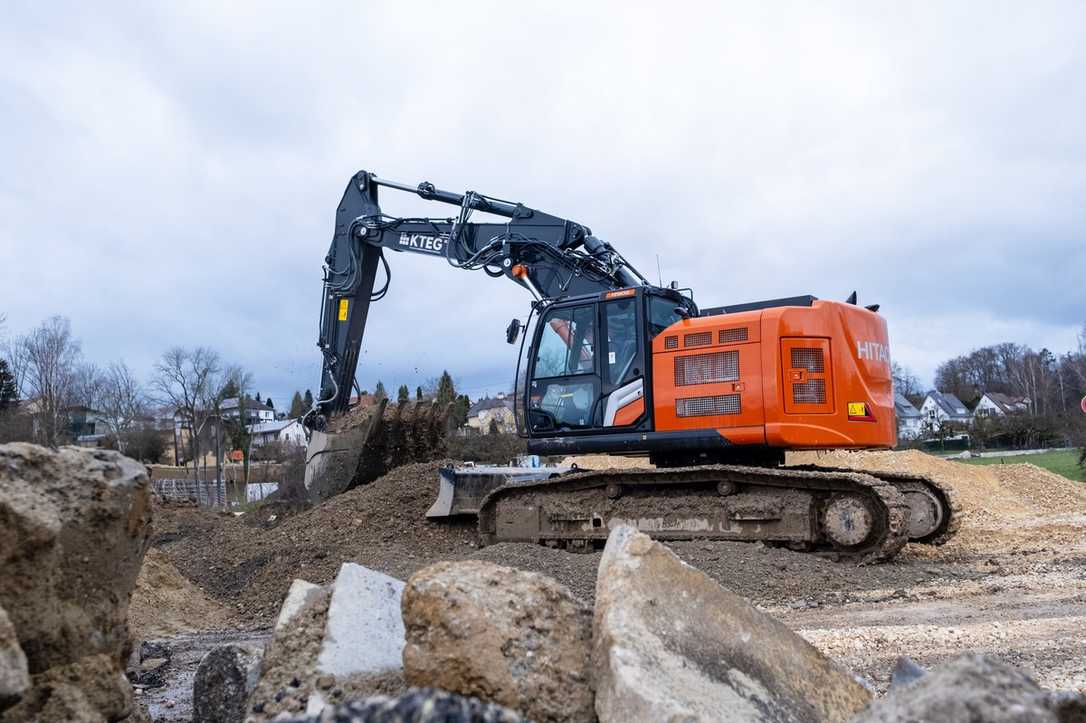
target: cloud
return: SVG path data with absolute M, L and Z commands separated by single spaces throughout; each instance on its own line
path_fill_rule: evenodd
M 320 269 L 342 187 L 358 167 L 410 183 L 430 179 L 442 188 L 488 192 L 586 223 L 653 278 L 658 254 L 665 281 L 676 277 L 705 306 L 804 293 L 840 299 L 853 289 L 885 307 L 896 357 L 927 378 L 944 358 L 1005 339 L 1063 350 L 1085 318 L 1086 89 L 1082 85 L 1085 10 L 1076 3 L 976 8 L 938 4 L 594 4 L 535 7 L 504 4 L 321 3 L 314 7 L 204 3 L 106 10 L 80 5 L 15 7 L 0 32 L 0 149 L 7 165 L 0 181 L 0 304 L 16 332 L 55 312 L 70 316 L 89 356 L 101 361 L 124 357 L 144 373 L 168 345 L 208 344 L 254 371 L 261 391 L 279 398 L 319 383 L 316 337 Z M 359 374 L 363 384 L 416 385 L 448 368 L 475 394 L 508 385 L 516 356 L 501 334 L 510 316 L 526 316 L 526 297 L 510 284 L 405 255 L 394 255 L 392 291 L 372 312 Z M 450 213 L 401 194 L 384 196 L 389 213 Z

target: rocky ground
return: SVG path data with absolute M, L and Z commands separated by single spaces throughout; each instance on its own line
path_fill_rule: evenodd
M 913 452 L 795 455 L 789 462 L 924 472 L 955 485 L 968 516 L 957 538 L 940 549 L 911 545 L 893 562 L 869 567 L 835 563 L 813 555 L 740 543 L 678 543 L 670 546 L 684 560 L 780 619 L 823 651 L 885 689 L 895 658 L 905 653 L 925 665 L 936 664 L 964 650 L 977 650 L 1026 669 L 1045 687 L 1082 690 L 1086 685 L 1086 514 L 1086 487 L 1026 464 L 974 467 Z M 405 466 L 372 483 L 297 515 L 251 513 L 248 519 L 182 506 L 158 506 L 154 511 L 153 549 L 132 601 L 134 635 L 148 639 L 169 635 L 192 654 L 173 659 L 170 676 L 191 676 L 197 649 L 239 636 L 258 642 L 266 632 L 294 576 L 322 584 L 331 581 L 343 561 L 353 561 L 401 579 L 438 560 L 477 559 L 544 573 L 561 581 L 586 602 L 592 602 L 600 554 L 575 554 L 520 544 L 478 549 L 473 523 L 450 524 L 425 521 L 424 514 L 436 493 L 437 463 Z M 186 720 L 184 685 L 142 691 L 159 720 Z M 151 579 L 169 580 L 170 595 L 156 597 L 160 585 L 143 585 Z M 585 460 L 582 466 L 596 466 L 608 460 Z

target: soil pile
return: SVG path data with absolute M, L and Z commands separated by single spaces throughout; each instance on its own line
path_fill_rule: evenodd
M 232 615 L 226 608 L 214 601 L 181 574 L 160 550 L 153 548 L 147 552 L 133 592 L 129 608 L 129 626 L 134 638 L 143 640 L 180 633 L 225 628 L 232 622 Z

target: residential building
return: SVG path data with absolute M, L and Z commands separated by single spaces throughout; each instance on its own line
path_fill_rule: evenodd
M 903 394 L 895 392 L 894 401 L 898 438 L 902 441 L 910 441 L 918 439 L 923 431 L 923 417 L 921 413 Z
M 1014 397 L 998 392 L 986 392 L 979 401 L 974 411 L 974 415 L 978 417 L 999 417 L 1011 414 L 1027 412 L 1030 406 L 1030 399 L 1023 397 Z
M 299 419 L 290 419 L 288 420 L 273 420 L 252 425 L 248 428 L 252 436 L 252 446 L 260 446 L 275 442 L 281 442 L 300 445 L 306 445 L 305 431 Z
M 102 413 L 89 407 L 77 405 L 65 408 L 65 413 L 67 420 L 67 430 L 71 438 L 80 446 L 98 447 L 101 443 L 111 431 Z
M 512 399 L 500 392 L 495 398 L 484 398 L 477 401 L 469 407 L 466 424 L 467 428 L 481 434 L 486 434 L 490 432 L 492 421 L 496 423 L 499 433 L 516 433 L 516 425 Z
M 262 402 L 245 398 L 245 423 L 249 425 L 275 421 L 275 410 Z M 239 398 L 225 399 L 220 406 L 221 412 L 224 419 L 237 419 L 241 414 L 239 410 Z
M 922 417 L 922 425 L 925 430 L 931 432 L 939 432 L 943 425 L 950 423 L 968 427 L 972 422 L 972 414 L 964 404 L 953 394 L 933 390 L 928 392 L 920 409 Z

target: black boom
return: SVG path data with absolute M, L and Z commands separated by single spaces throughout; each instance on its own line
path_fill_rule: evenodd
M 320 395 L 305 423 L 321 428 L 328 416 L 345 410 L 349 402 L 370 303 L 386 294 L 391 276 L 384 249 L 444 257 L 452 267 L 468 270 L 481 269 L 492 277 L 505 276 L 529 290 L 539 302 L 649 283 L 611 245 L 591 235 L 591 231 L 583 225 L 514 203 L 472 192 L 460 194 L 440 190 L 425 181 L 414 188 L 361 171 L 351 178 L 338 207 L 334 235 L 325 263 L 318 345 L 324 355 Z M 460 207 L 455 218 L 399 218 L 383 214 L 378 203 L 379 186 L 417 194 L 421 198 Z M 476 223 L 469 220 L 475 210 L 506 218 L 506 223 Z M 378 265 L 384 268 L 384 283 L 375 291 Z

